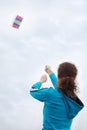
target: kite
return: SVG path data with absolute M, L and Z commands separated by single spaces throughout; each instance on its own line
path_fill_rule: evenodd
M 15 29 L 19 29 L 21 23 L 23 19 L 21 16 L 17 15 L 13 23 L 12 27 L 17 28 Z

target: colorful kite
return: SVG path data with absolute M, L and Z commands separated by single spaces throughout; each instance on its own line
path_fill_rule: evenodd
M 13 23 L 12 27 L 16 28 L 17 30 L 19 28 L 21 23 L 23 19 L 21 16 L 17 15 Z

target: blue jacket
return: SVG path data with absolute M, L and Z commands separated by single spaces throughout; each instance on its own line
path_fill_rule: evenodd
M 30 89 L 30 94 L 36 99 L 42 102 L 44 102 L 43 115 L 43 130 L 70 130 L 72 122 L 73 119 L 84 106 L 80 99 L 77 96 L 77 101 L 76 101 L 70 97 L 68 97 L 62 93 L 62 91 L 56 86 L 58 86 L 58 82 L 57 78 L 54 73 L 51 73 L 49 76 L 51 80 L 54 87 L 53 89 L 53 87 L 47 88 L 42 88 L 42 83 L 40 82 L 38 82 L 33 85 L 31 91 Z

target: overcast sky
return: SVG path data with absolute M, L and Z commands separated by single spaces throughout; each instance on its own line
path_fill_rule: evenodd
M 39 81 L 40 77 L 44 73 L 44 67 L 46 64 L 50 65 L 55 73 L 57 72 L 57 67 L 61 62 L 68 61 L 73 63 L 77 66 L 79 74 L 77 78 L 80 91 L 79 96 L 84 103 L 86 107 L 79 114 L 75 119 L 73 123 L 72 130 L 87 130 L 87 107 L 86 109 L 87 101 L 87 60 L 86 58 L 87 56 L 87 1 L 85 0 L 27 0 L 2 0 L 0 3 L 0 130 L 41 130 L 42 126 L 42 112 L 43 104 L 33 99 L 28 93 L 33 83 Z M 12 28 L 12 24 L 17 14 L 23 17 L 23 21 L 21 24 L 19 29 Z M 52 86 L 48 76 L 48 82 L 46 83 L 46 87 Z

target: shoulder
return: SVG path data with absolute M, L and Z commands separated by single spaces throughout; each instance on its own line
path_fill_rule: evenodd
M 62 97 L 62 94 L 60 90 L 59 92 L 59 89 L 51 87 L 49 89 L 48 87 L 48 92 L 47 93 L 50 98 L 50 96 L 55 97 Z

